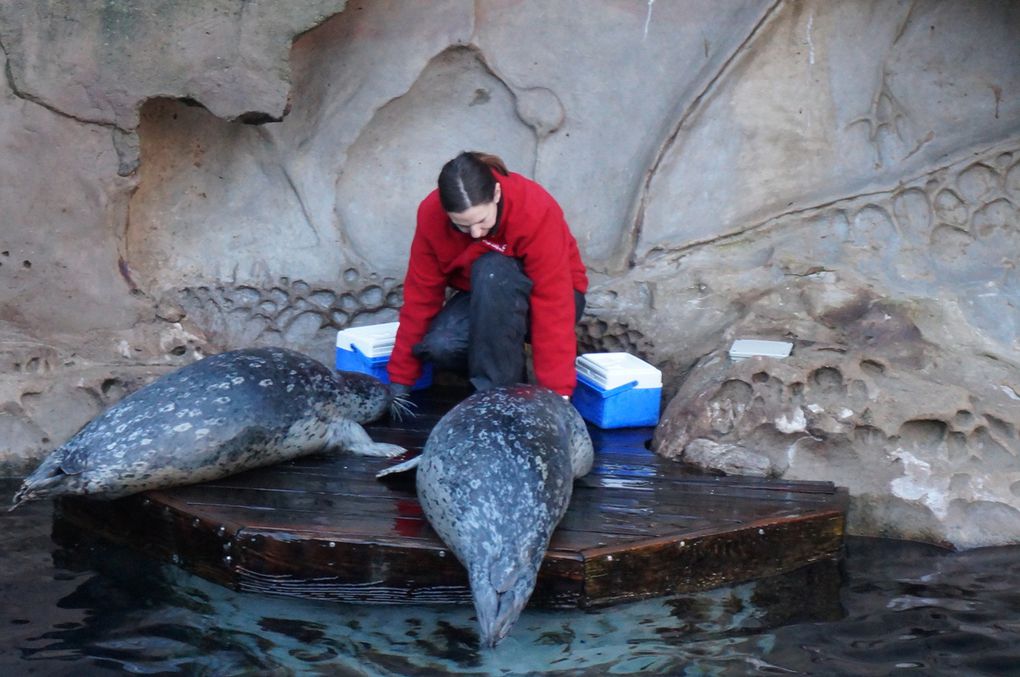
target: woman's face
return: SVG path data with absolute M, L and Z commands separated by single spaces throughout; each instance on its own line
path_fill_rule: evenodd
M 495 188 L 493 200 L 473 206 L 461 212 L 448 212 L 450 220 L 457 229 L 475 239 L 479 239 L 489 234 L 496 224 L 498 213 L 498 204 L 501 197 L 501 188 L 498 183 Z

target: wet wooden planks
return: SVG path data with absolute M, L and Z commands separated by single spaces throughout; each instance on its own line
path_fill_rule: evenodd
M 207 483 L 148 493 L 109 502 L 80 499 L 62 499 L 57 515 L 62 531 L 77 530 L 130 546 L 234 589 L 302 597 L 376 603 L 428 603 L 467 602 L 470 598 L 465 571 L 432 531 L 418 506 L 411 472 L 380 483 L 373 475 L 391 460 L 321 454 Z M 577 481 L 570 508 L 553 537 L 531 603 L 561 608 L 601 606 L 656 595 L 700 589 L 786 572 L 812 562 L 837 557 L 842 544 L 847 492 L 824 482 L 797 482 L 697 474 L 647 450 L 652 428 L 606 431 L 591 429 L 597 457 L 591 474 Z M 434 389 L 414 396 L 420 415 L 401 422 L 387 420 L 368 427 L 373 439 L 402 445 L 417 453 L 438 418 L 465 395 L 462 391 Z

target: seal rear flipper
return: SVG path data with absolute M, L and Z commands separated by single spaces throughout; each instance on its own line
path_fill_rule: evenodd
M 480 628 L 480 638 L 483 645 L 493 648 L 508 635 L 523 611 L 533 591 L 538 572 L 520 571 L 512 581 L 502 581 L 510 586 L 501 592 L 490 582 L 488 575 L 470 575 L 471 587 L 474 604 Z
M 53 475 L 38 477 L 34 474 L 25 480 L 13 498 L 13 504 L 8 511 L 12 511 L 22 504 L 31 501 L 71 494 L 81 493 L 79 488 L 80 480 L 77 475 L 66 475 L 58 469 Z
M 383 477 L 400 473 L 416 469 L 420 463 L 421 459 L 420 455 L 413 458 L 383 469 L 376 474 L 376 478 L 379 479 Z
M 73 449 L 69 450 L 66 445 L 53 450 L 39 465 L 33 472 L 24 479 L 21 486 L 12 499 L 14 505 L 8 510 L 13 510 L 23 503 L 71 493 L 79 493 L 80 475 L 84 468 L 84 458 L 68 460 L 73 454 Z

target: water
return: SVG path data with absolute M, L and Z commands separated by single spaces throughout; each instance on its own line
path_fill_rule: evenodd
M 849 539 L 844 562 L 815 564 L 783 577 L 700 593 L 653 599 L 595 611 L 526 611 L 510 637 L 494 650 L 479 650 L 471 607 L 377 607 L 318 602 L 237 593 L 127 551 L 108 547 L 69 548 L 52 543 L 52 505 L 43 502 L 0 514 L 0 675 L 102 675 L 106 674 L 289 675 L 541 674 L 558 675 L 648 674 L 693 675 L 1020 675 L 1020 547 L 953 553 L 921 544 L 874 539 Z M 16 484 L 0 480 L 0 500 L 9 500 Z

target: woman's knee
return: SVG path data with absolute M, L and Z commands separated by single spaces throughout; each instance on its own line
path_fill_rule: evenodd
M 473 262 L 471 272 L 472 285 L 473 289 L 476 282 L 483 283 L 489 280 L 499 282 L 516 279 L 524 276 L 521 264 L 517 259 L 494 252 L 487 252 Z

